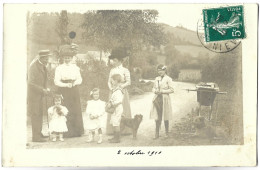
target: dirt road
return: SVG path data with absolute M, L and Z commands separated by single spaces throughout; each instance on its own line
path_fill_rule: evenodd
M 150 109 L 153 96 L 153 93 L 144 93 L 146 94 L 131 97 L 131 101 L 132 117 L 136 114 L 143 114 L 143 120 L 139 128 L 136 140 L 133 140 L 132 136 L 121 136 L 121 143 L 117 144 L 111 144 L 107 141 L 110 136 L 104 135 L 104 142 L 101 144 L 97 144 L 96 142 L 90 143 L 86 143 L 87 135 L 81 136 L 83 137 L 65 139 L 65 142 L 57 142 L 35 143 L 31 142 L 31 127 L 28 127 L 28 148 L 67 148 L 90 147 L 103 147 L 126 146 L 162 146 L 181 145 L 185 145 L 183 139 L 177 139 L 172 135 L 168 138 L 164 138 L 164 125 L 162 124 L 161 132 L 161 137 L 157 140 L 152 139 L 154 135 L 155 125 L 154 121 L 149 118 L 150 113 Z M 192 92 L 188 92 L 182 89 L 194 88 L 194 84 L 188 83 L 179 82 L 175 82 L 175 93 L 171 94 L 172 103 L 173 111 L 173 120 L 169 123 L 172 130 L 173 125 L 180 121 L 184 117 L 193 109 L 197 107 L 196 97 L 196 93 Z M 47 125 L 45 122 L 44 127 L 45 130 L 44 133 L 47 134 Z

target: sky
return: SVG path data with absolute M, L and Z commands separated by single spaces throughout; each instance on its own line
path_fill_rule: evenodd
M 29 11 L 48 12 L 59 12 L 62 10 L 66 10 L 69 12 L 74 12 L 85 13 L 87 10 L 108 9 L 154 9 L 158 10 L 159 13 L 158 22 L 167 24 L 174 27 L 180 25 L 186 28 L 191 30 L 196 31 L 197 27 L 197 24 L 198 20 L 202 18 L 202 9 L 204 8 L 208 8 L 213 6 L 215 5 L 209 4 L 211 5 L 201 4 L 126 4 L 121 5 L 119 4 L 61 4 L 57 5 L 53 4 L 34 4 L 36 5 L 31 5 L 29 9 L 32 9 Z
M 201 12 L 202 14 L 202 8 L 197 8 L 189 6 L 185 7 L 182 7 L 178 5 L 167 8 L 163 9 L 160 9 L 159 7 L 158 11 L 159 13 L 158 22 L 161 22 L 169 25 L 174 27 L 180 25 L 186 28 L 191 30 L 196 31 L 197 27 L 197 24 L 198 20 L 202 18 Z

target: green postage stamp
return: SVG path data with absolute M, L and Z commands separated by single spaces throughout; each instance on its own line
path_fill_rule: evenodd
M 203 16 L 205 31 L 205 36 L 206 42 L 237 39 L 241 39 L 245 37 L 244 19 L 243 12 L 243 6 L 241 5 L 239 6 L 235 6 L 216 8 L 208 9 L 204 9 L 203 12 Z

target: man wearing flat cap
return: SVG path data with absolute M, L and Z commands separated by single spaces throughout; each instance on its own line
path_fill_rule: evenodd
M 46 66 L 48 62 L 49 56 L 51 56 L 51 54 L 49 50 L 40 50 L 39 53 L 38 57 L 30 66 L 28 76 L 28 111 L 31 117 L 32 131 L 32 141 L 35 142 L 45 142 L 44 137 L 47 137 L 42 134 L 42 133 L 43 109 L 43 97 L 49 93 L 49 89 L 46 88 L 47 82 L 47 73 Z

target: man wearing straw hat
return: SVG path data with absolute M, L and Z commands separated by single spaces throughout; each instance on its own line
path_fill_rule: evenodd
M 33 62 L 32 62 L 29 69 L 28 78 L 28 111 L 31 117 L 32 131 L 32 141 L 35 142 L 45 142 L 44 137 L 41 131 L 42 131 L 43 111 L 43 99 L 44 95 L 47 95 L 50 91 L 50 90 L 46 88 L 47 82 L 47 73 L 46 66 L 48 62 L 49 56 L 51 56 L 51 54 L 49 50 L 40 50 L 37 59 Z

